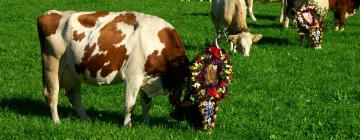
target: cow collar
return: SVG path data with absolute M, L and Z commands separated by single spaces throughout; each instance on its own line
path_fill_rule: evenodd
M 230 60 L 228 55 L 224 53 L 223 49 L 220 48 L 215 45 L 210 45 L 212 46 L 207 47 L 203 55 L 197 55 L 193 61 L 192 65 L 189 67 L 191 72 L 191 76 L 189 82 L 187 96 L 192 103 L 198 107 L 203 119 L 202 124 L 204 130 L 211 131 L 215 127 L 215 123 L 216 117 L 218 113 L 218 107 L 221 99 L 228 94 L 228 85 L 233 78 L 232 72 L 232 68 Z

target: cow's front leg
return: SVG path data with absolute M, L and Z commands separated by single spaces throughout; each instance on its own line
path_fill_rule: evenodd
M 344 31 L 344 27 L 345 17 L 346 12 L 340 12 L 340 16 L 339 21 L 340 30 L 341 32 Z
M 131 79 L 127 79 L 125 84 L 126 84 L 125 102 L 125 112 L 124 123 L 124 127 L 131 127 L 131 115 L 134 110 L 136 99 L 138 93 L 141 85 L 142 79 L 140 78 L 129 78 Z
M 149 110 L 151 106 L 152 99 L 151 98 L 147 96 L 145 92 L 142 92 L 141 95 L 142 111 L 144 124 L 145 123 L 148 123 L 150 119 L 149 118 Z

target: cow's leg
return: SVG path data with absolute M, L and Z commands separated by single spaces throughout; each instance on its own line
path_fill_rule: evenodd
M 280 23 L 283 24 L 284 17 L 285 13 L 286 5 L 286 0 L 282 0 L 281 12 L 280 19 Z
M 126 85 L 125 102 L 125 111 L 124 126 L 127 127 L 131 127 L 131 115 L 134 110 L 136 99 L 138 93 L 140 89 L 141 84 L 143 79 L 141 78 L 137 78 L 136 76 L 133 78 L 126 79 L 125 83 Z
M 299 34 L 300 40 L 300 45 L 303 46 L 304 46 L 305 40 L 305 33 L 301 32 L 297 33 Z
M 57 106 L 58 102 L 59 87 L 59 59 L 54 56 L 46 54 L 42 54 L 42 59 L 43 67 L 42 71 L 43 81 L 43 94 L 50 108 L 51 113 L 53 122 L 56 123 L 60 123 L 60 120 L 58 114 Z
M 248 8 L 247 8 L 249 16 L 250 16 L 253 21 L 256 21 L 256 19 L 253 13 L 253 0 L 246 0 L 246 1 Z
M 344 31 L 344 24 L 345 18 L 346 10 L 342 10 L 341 12 L 340 10 L 339 17 L 339 27 L 341 32 Z
M 81 119 L 88 119 L 88 117 L 86 113 L 83 105 L 81 99 L 80 89 L 81 85 L 79 82 L 78 84 L 77 84 L 70 88 L 65 90 L 65 93 L 71 103 L 73 107 L 76 111 L 78 115 L 79 115 Z
M 335 24 L 335 31 L 338 31 L 339 29 L 339 22 L 340 16 L 339 12 L 334 12 Z
M 287 0 L 282 0 L 282 6 L 280 19 L 280 23 L 282 23 L 282 25 L 286 28 L 290 27 L 289 26 L 290 10 L 292 8 L 288 7 L 290 6 Z
M 286 28 L 290 27 L 289 26 L 289 17 L 287 15 L 284 20 L 284 25 L 282 25 Z
M 149 121 L 149 110 L 151 106 L 152 99 L 151 98 L 147 96 L 145 92 L 142 92 L 141 95 L 142 111 L 144 124 L 145 123 L 148 123 Z

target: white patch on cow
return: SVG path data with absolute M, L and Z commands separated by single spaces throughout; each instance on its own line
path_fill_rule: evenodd
M 160 77 L 158 77 L 146 76 L 143 81 L 141 87 L 141 88 L 147 95 L 147 96 L 151 98 L 155 96 L 161 95 L 165 95 L 167 94 L 164 89 L 162 85 L 162 82 Z
M 99 85 L 104 85 L 104 84 L 108 85 L 113 84 L 117 84 L 114 82 L 113 81 L 118 73 L 118 71 L 113 71 L 105 77 L 102 77 L 100 73 L 101 73 L 102 69 L 100 69 L 97 73 L 97 77 L 96 75 L 97 79 L 96 77 L 97 83 Z
M 108 61 L 104 63 L 104 66 L 106 66 L 110 64 L 110 61 Z

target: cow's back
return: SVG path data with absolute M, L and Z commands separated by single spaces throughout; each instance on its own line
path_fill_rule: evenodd
M 75 77 L 80 80 L 93 84 L 112 84 L 120 82 L 128 75 L 145 75 L 157 74 L 166 70 L 166 67 L 161 70 L 158 69 L 151 71 L 155 65 L 159 62 L 165 65 L 172 55 L 185 55 L 183 54 L 166 54 L 168 58 L 162 57 L 163 50 L 166 46 L 166 42 L 160 39 L 161 34 L 167 34 L 168 31 L 173 31 L 174 29 L 169 23 L 157 17 L 135 12 L 68 12 L 50 11 L 39 17 L 38 23 L 39 27 L 39 33 L 41 42 L 51 42 L 50 40 L 63 44 L 59 47 L 52 44 L 41 50 L 51 50 L 55 52 L 58 57 L 62 60 L 60 65 L 68 71 Z M 152 55 L 161 57 L 150 61 L 153 65 L 148 64 L 148 57 Z M 181 51 L 178 53 L 184 52 L 181 42 L 177 46 L 181 45 Z M 42 22 L 43 17 L 48 17 L 47 21 Z M 145 68 L 146 64 L 149 67 Z M 50 20 L 55 22 L 49 22 Z M 178 36 L 175 30 L 176 36 Z

